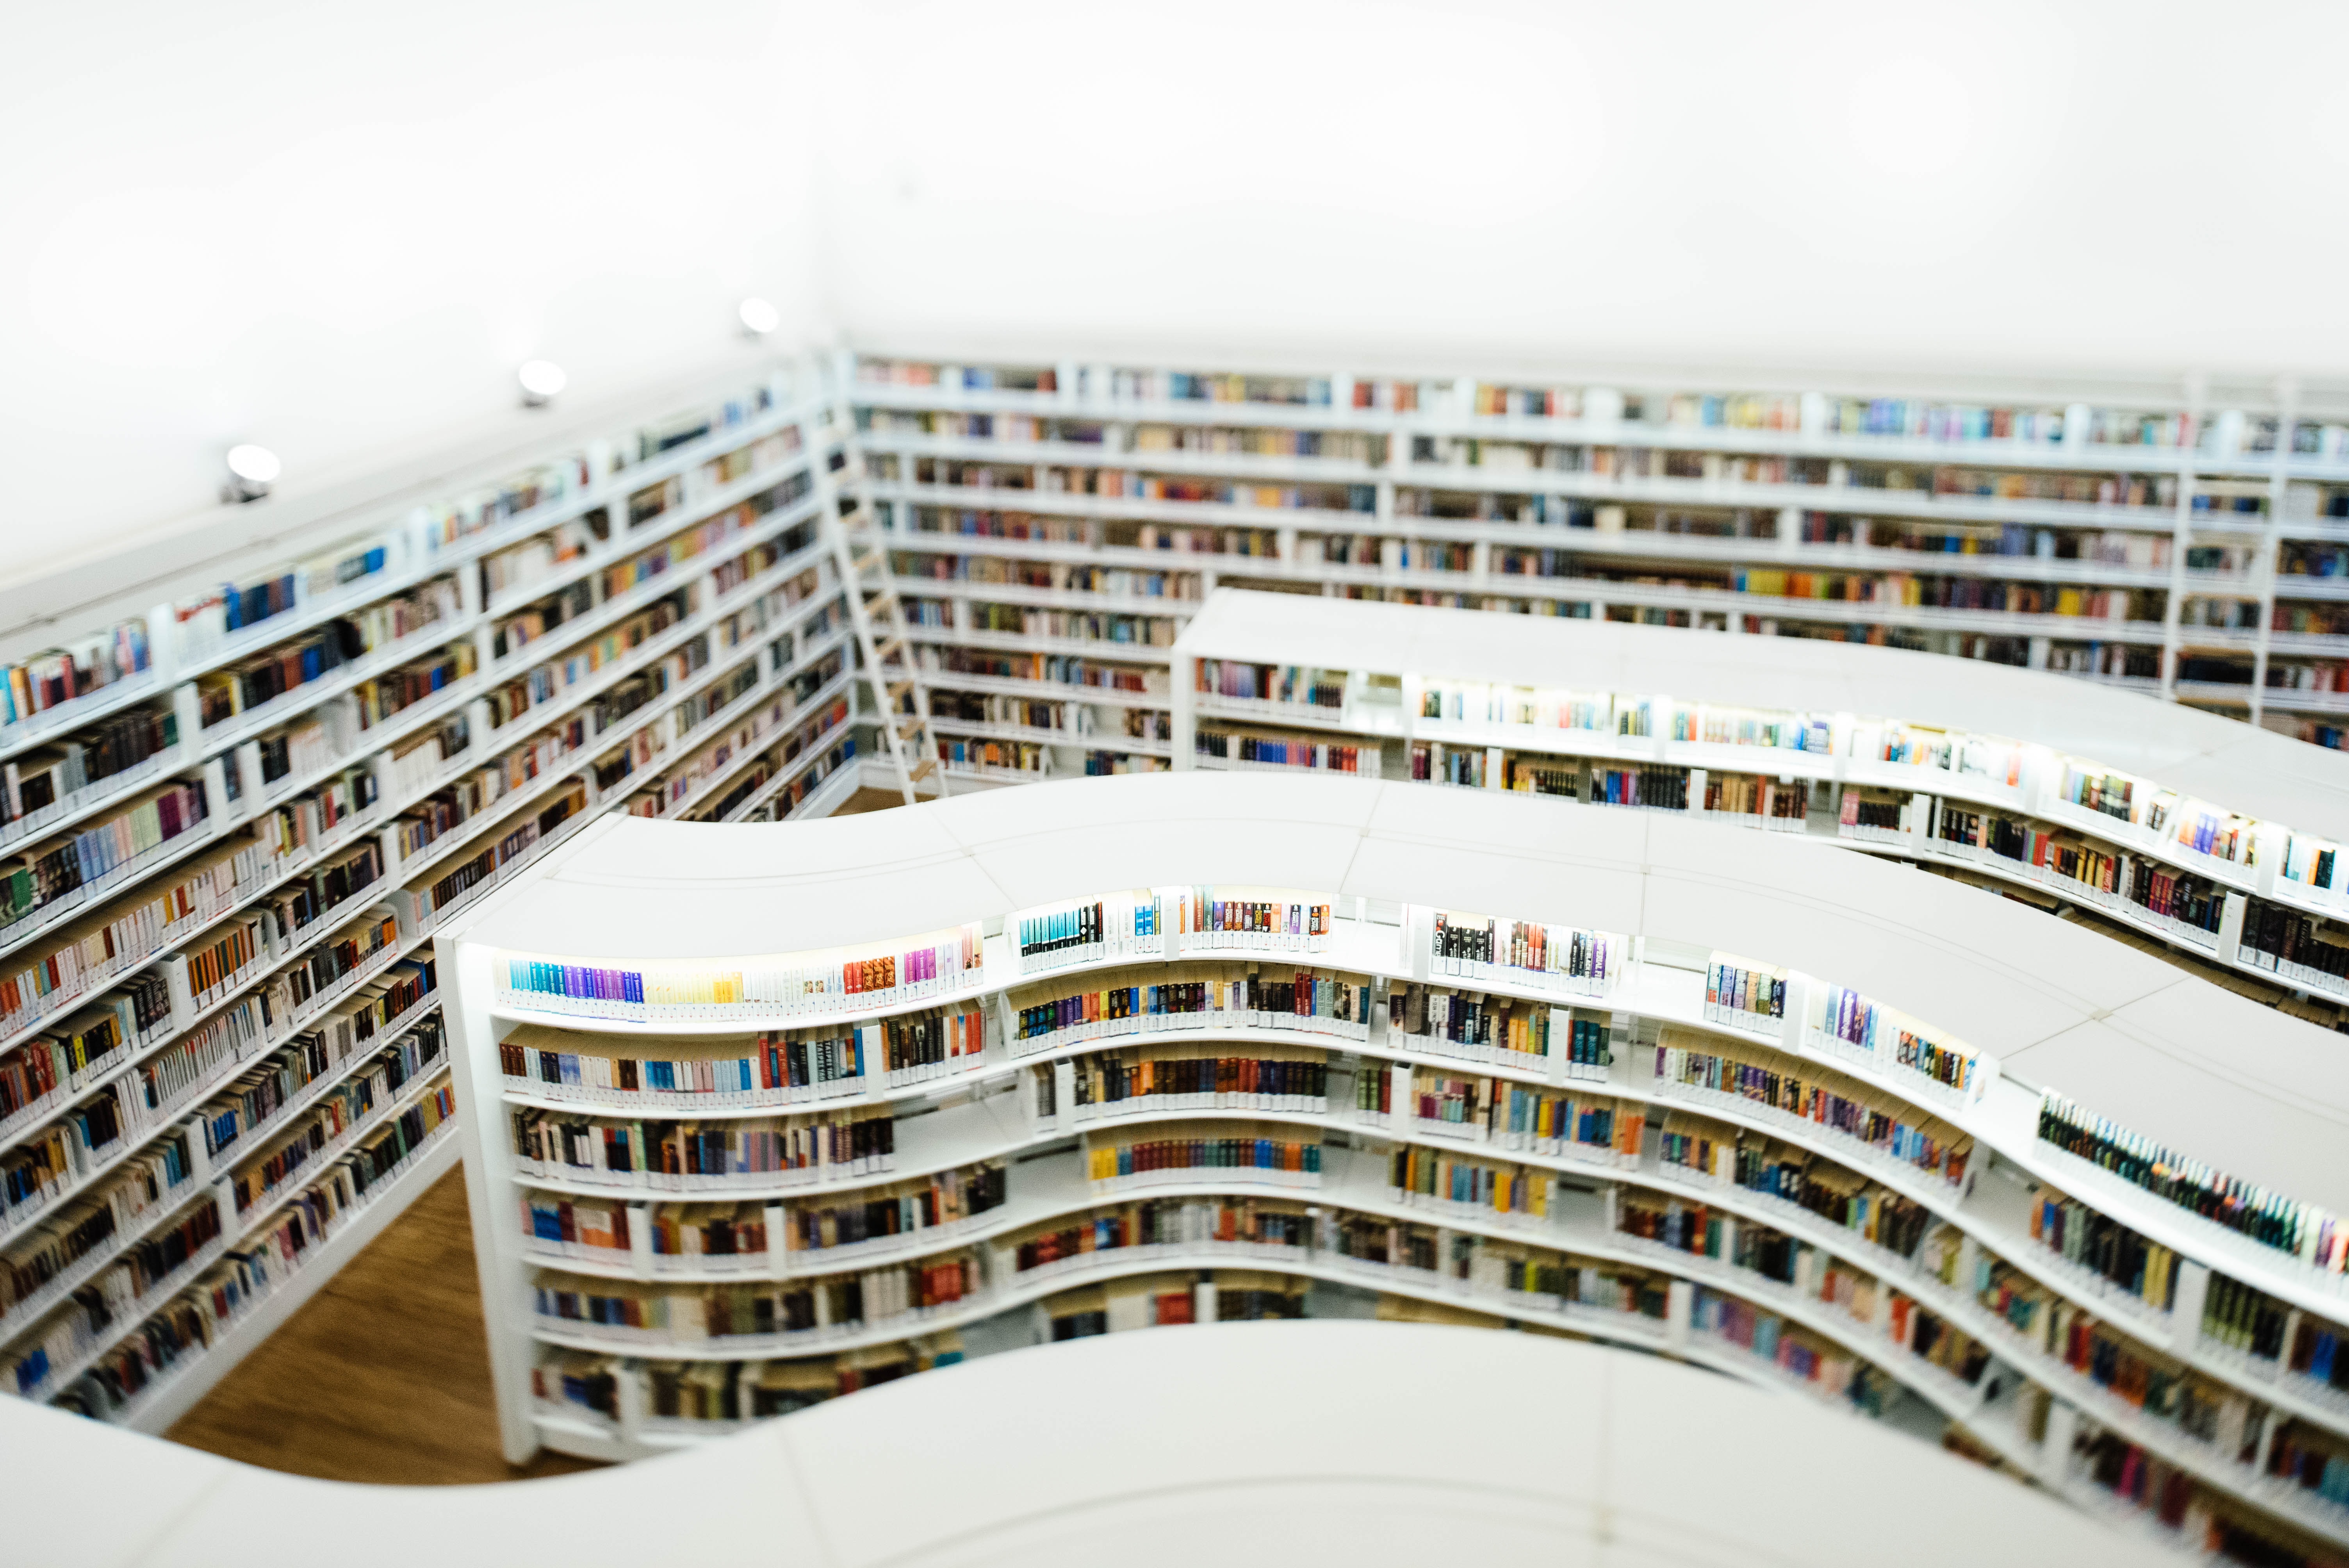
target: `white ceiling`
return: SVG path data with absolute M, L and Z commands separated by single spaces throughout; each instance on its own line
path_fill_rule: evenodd
M 1475 366 L 1947 377 L 2349 377 L 2349 315 L 2339 301 L 2349 167 L 2348 6 L 2311 5 L 1627 5 L 1200 0 L 1151 7 L 1047 0 L 819 6 L 731 0 L 668 5 L 413 0 L 398 5 L 141 4 L 16 7 L 0 67 L 0 457 L 8 487 L 0 561 L 21 570 L 208 520 L 223 449 L 256 439 L 285 457 L 288 489 L 529 421 L 513 406 L 512 366 L 533 356 L 564 364 L 579 399 L 622 392 L 746 348 L 731 313 L 747 292 L 776 301 L 788 335 L 963 353 L 1109 353 L 1410 370 Z

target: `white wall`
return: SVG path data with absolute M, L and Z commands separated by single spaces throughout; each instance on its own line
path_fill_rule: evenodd
M 533 356 L 562 363 L 583 398 L 739 351 L 735 306 L 746 293 L 766 294 L 803 323 L 815 315 L 803 53 L 771 4 L 733 0 L 656 8 L 526 0 L 356 5 L 141 0 L 123 6 L 16 6 L 0 60 L 0 210 L 11 218 L 0 263 L 0 469 L 9 477 L 0 565 L 58 562 L 185 519 L 243 529 L 213 500 L 228 445 L 255 439 L 286 459 L 286 494 L 505 422 L 523 435 L 513 367 Z
M 2336 69 L 2349 26 L 2342 5 L 2136 6 L 2000 0 L 1961 7 L 1812 3 L 1788 5 L 1210 0 L 1150 9 L 1044 0 L 1019 7 L 1040 34 L 1021 47 L 1002 39 L 999 8 L 925 0 L 901 7 L 888 59 L 901 84 L 855 162 L 831 160 L 840 305 L 855 334 L 888 340 L 1233 346 L 1272 360 L 1287 344 L 1342 366 L 1630 363 L 1992 372 L 2011 386 L 2023 371 L 2340 375 L 2349 367 L 2349 315 L 2335 305 L 2344 208 L 2326 196 L 2349 172 L 2349 86 Z
M 858 343 L 1397 368 L 1693 366 L 1904 372 L 2339 375 L 2349 362 L 2349 316 L 2333 300 L 2349 161 L 2349 91 L 2336 77 L 2349 7 L 1984 5 L 1964 7 L 1195 0 L 1146 7 L 1052 0 L 831 5 L 726 0 L 659 6 L 520 1 L 357 5 L 139 3 L 17 8 L 0 71 L 0 462 L 8 477 L 0 564 L 24 570 L 175 526 L 219 524 L 211 497 L 226 445 L 260 439 L 286 457 L 288 490 L 505 421 L 523 434 L 511 370 L 533 354 L 565 365 L 582 398 L 736 353 L 732 306 L 753 291 L 784 306 L 789 338 L 841 328 Z

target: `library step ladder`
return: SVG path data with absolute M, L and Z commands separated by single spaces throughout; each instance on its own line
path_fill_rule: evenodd
M 905 803 L 916 803 L 918 787 L 928 781 L 927 794 L 943 794 L 945 782 L 930 726 L 929 696 L 914 657 L 901 602 L 894 587 L 887 552 L 859 452 L 848 449 L 853 492 L 842 492 L 826 480 L 826 526 L 837 571 L 847 590 L 846 599 L 864 667 Z

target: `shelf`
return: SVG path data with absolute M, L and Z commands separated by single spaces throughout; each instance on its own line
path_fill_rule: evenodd
M 2282 469 L 2296 480 L 2349 480 L 2349 465 L 2312 461 L 2280 463 L 2268 453 L 2221 454 L 2189 449 L 2100 442 L 2075 446 L 2007 438 L 1952 440 L 1744 428 L 1635 419 L 1591 419 L 1462 413 L 1430 408 L 1400 413 L 1320 405 L 1163 399 L 915 386 L 859 378 L 844 395 L 857 406 L 896 409 L 1012 413 L 1085 421 L 1345 430 L 1553 444 L 1809 456 L 1875 462 L 1945 464 L 2105 473 L 2241 475 L 2265 479 Z
M 418 1197 L 459 1163 L 463 1145 L 451 1123 L 444 1122 L 411 1157 L 409 1165 L 381 1179 L 374 1193 L 316 1249 L 284 1284 L 258 1299 L 202 1353 L 167 1372 L 114 1418 L 118 1425 L 160 1437 L 197 1405 L 232 1369 L 327 1284 L 338 1270 L 376 1239 Z
M 137 975 L 174 948 L 183 946 L 248 911 L 274 891 L 357 843 L 362 834 L 395 819 L 398 813 L 433 792 L 428 787 L 369 807 L 320 843 L 266 872 L 250 892 L 229 907 L 172 933 L 153 953 L 130 961 L 71 995 L 62 1005 L 0 1040 L 0 1051 L 10 1049 L 76 1011 L 104 988 Z M 821 552 L 812 548 L 750 579 L 556 698 L 518 716 L 506 726 L 476 738 L 465 757 L 484 749 L 492 757 L 504 732 L 520 728 L 517 739 L 539 733 L 553 714 L 572 712 L 701 634 L 767 589 L 816 562 Z M 740 661 L 714 660 L 676 690 L 631 715 L 580 749 L 578 766 L 554 773 L 526 788 L 532 797 L 571 777 Z M 411 880 L 423 866 L 437 862 L 511 810 L 504 803 L 523 793 L 516 790 L 479 814 L 481 821 L 460 826 L 426 848 L 430 852 L 386 871 L 382 884 Z M 459 697 L 492 688 L 472 681 L 404 711 L 379 743 L 384 747 L 454 707 Z M 792 616 L 761 633 L 769 642 L 838 597 L 833 597 L 813 596 Z M 242 985 L 191 1021 L 191 1028 L 242 993 Z M 150 869 L 150 874 L 165 869 L 187 851 L 179 851 Z M 341 769 L 365 765 L 356 757 L 341 764 Z
M 503 797 L 425 846 L 418 856 L 390 867 L 373 887 L 382 897 L 474 841 L 485 830 L 508 819 L 515 808 L 575 778 L 593 762 L 743 662 L 714 659 L 676 688 L 636 711 L 576 751 L 577 766 L 551 773 Z M 172 934 L 159 949 L 74 994 L 66 1003 L 0 1041 L 0 1050 L 10 1049 L 85 1006 L 100 990 L 141 972 L 171 952 L 249 911 L 277 888 L 358 842 L 361 833 L 431 792 L 419 789 L 387 809 L 372 808 L 354 818 L 349 828 L 262 877 L 249 894 L 233 905 Z M 773 583 L 789 579 L 814 558 L 811 551 L 744 583 L 722 600 L 647 643 L 577 690 L 566 711 L 661 658 Z M 186 1027 L 157 1039 L 103 1079 L 94 1080 L 58 1108 L 76 1103 L 214 1016 L 326 934 L 321 929 L 191 1015 Z M 837 597 L 815 595 L 761 634 L 762 645 L 802 624 Z M 0 1140 L 0 1150 L 19 1141 L 26 1129 Z M 494 745 L 496 731 L 475 742 L 476 748 Z M 523 727 L 533 735 L 543 727 L 543 717 Z M 614 803 L 590 801 L 594 809 Z
M 515 514 L 430 552 L 424 562 L 388 575 L 360 580 L 364 588 L 258 622 L 249 641 L 233 634 L 228 643 L 185 662 L 162 659 L 162 640 L 177 635 L 175 628 L 150 628 L 150 645 L 156 655 L 156 669 L 0 728 L 0 757 L 11 756 L 56 734 L 133 705 L 139 698 L 235 662 L 347 614 L 353 607 L 395 597 L 497 552 L 676 476 L 793 424 L 802 423 L 824 401 L 819 398 L 711 430 L 709 435 L 585 486 L 577 492 Z M 823 444 L 802 442 L 802 449 L 770 472 L 769 485 L 821 456 Z M 642 543 L 651 544 L 701 515 L 680 515 L 674 525 L 643 536 Z M 708 504 L 711 512 L 726 509 L 703 497 L 680 511 L 685 514 Z M 561 583 L 551 580 L 541 592 L 551 592 Z
M 449 1080 L 445 1059 L 418 1072 L 412 1088 L 407 1088 L 316 1150 L 273 1192 L 264 1194 L 220 1235 L 155 1286 L 94 1341 L 52 1374 L 44 1398 L 65 1391 L 110 1349 L 140 1329 L 152 1314 L 210 1265 L 253 1236 L 287 1204 L 316 1183 L 316 1180 L 366 1137 L 378 1131 L 432 1088 Z M 269 1130 L 272 1138 L 289 1122 L 280 1120 Z M 233 1161 L 216 1172 L 224 1177 L 233 1172 Z M 369 1050 L 363 1059 L 371 1063 L 381 1051 Z M 311 1094 L 300 1109 L 307 1109 L 318 1098 Z M 217 1197 L 221 1192 L 218 1181 L 209 1183 Z M 438 1127 L 429 1136 L 441 1137 Z

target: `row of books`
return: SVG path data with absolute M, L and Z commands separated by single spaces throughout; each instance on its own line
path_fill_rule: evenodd
M 2043 1183 L 2031 1191 L 2029 1212 L 2029 1235 L 2068 1263 L 2084 1269 L 2158 1311 L 2168 1312 L 2173 1306 L 2179 1273 L 2178 1254 L 2099 1212 Z
M 1078 963 L 1096 962 L 1104 957 L 1136 955 L 1159 951 L 1164 929 L 1164 902 L 1155 890 L 1143 889 L 1064 908 L 1019 914 L 1013 928 L 1022 973 Z M 1178 903 L 1177 916 L 1187 913 L 1189 904 Z
M 823 1203 L 724 1201 L 653 1205 L 633 1219 L 627 1202 L 572 1198 L 559 1193 L 526 1192 L 521 1198 L 523 1231 L 533 1250 L 626 1269 L 632 1262 L 633 1239 L 641 1228 L 656 1274 L 670 1267 L 687 1269 L 764 1268 L 781 1253 L 831 1252 L 919 1233 L 935 1246 L 1006 1201 L 1005 1173 L 1000 1162 L 986 1161 Z
M 715 1190 L 750 1178 L 762 1186 L 794 1181 L 816 1182 L 885 1172 L 895 1165 L 895 1121 L 886 1108 L 795 1117 L 732 1118 L 712 1122 L 618 1119 L 516 1107 L 510 1109 L 513 1157 L 524 1175 L 667 1191 Z
M 1229 965 L 1194 962 L 1154 968 L 1142 983 L 1119 984 L 1125 976 L 1110 974 L 1098 986 L 1078 991 L 1032 985 L 1014 990 L 1009 997 L 1014 1020 L 1009 1047 L 1016 1056 L 1032 1054 L 1082 1041 L 1174 1028 L 1260 1027 L 1292 1028 L 1356 1039 L 1367 1038 L 1373 994 L 1366 979 L 1308 969 L 1279 975 L 1242 971 Z
M 1392 984 L 1385 998 L 1385 1043 L 1393 1048 L 1423 1050 L 1480 1061 L 1524 1065 L 1557 1055 L 1576 1068 L 1602 1068 L 1609 1059 L 1607 1026 L 1546 1002 L 1415 983 Z
M 1323 1218 L 1300 1202 L 1261 1197 L 1215 1196 L 1149 1199 L 1094 1207 L 1081 1215 L 1048 1222 L 1045 1226 L 1014 1238 L 1009 1248 L 1016 1278 L 1041 1278 L 1046 1271 L 1073 1271 L 1101 1254 L 1147 1247 L 1209 1255 L 1218 1247 L 1273 1247 L 1300 1249 L 1311 1246 Z
M 269 1044 L 326 1016 L 329 1002 L 382 974 L 398 936 L 392 919 L 368 916 L 310 945 L 294 966 L 269 976 L 259 990 L 130 1064 L 129 1070 L 108 1079 L 92 1098 L 74 1105 L 74 1089 L 60 1089 L 58 1103 L 69 1106 L 57 1120 L 0 1155 L 0 1232 L 15 1227 L 149 1135 L 167 1126 L 200 1093 L 221 1085 L 229 1071 Z M 239 929 L 238 943 L 254 950 L 233 981 L 264 975 L 272 952 L 257 921 Z M 389 986 L 360 994 L 361 1007 L 382 1002 L 382 992 L 403 983 L 396 974 Z M 160 1018 L 142 1035 L 147 1043 L 168 1037 L 169 1019 Z M 177 967 L 169 971 L 173 990 L 186 996 Z
M 1724 1048 L 1724 1042 L 1667 1026 L 1655 1048 L 1653 1076 L 1665 1092 L 1693 1091 L 1744 1101 L 1793 1119 L 1813 1124 L 1852 1140 L 1856 1145 L 1903 1165 L 1937 1175 L 1953 1188 L 1964 1185 L 1973 1147 L 1971 1138 L 1907 1104 L 1892 1102 L 1828 1069 L 1800 1061 L 1784 1064 L 1800 1070 L 1785 1071 L 1775 1058 Z
M 1617 974 L 1629 944 L 1619 934 L 1535 922 L 1506 921 L 1440 910 L 1434 913 L 1431 958 L 1433 973 L 1446 977 L 1552 985 L 1594 993 L 1604 990 Z
M 1256 664 L 1240 661 L 1200 658 L 1195 662 L 1195 689 L 1214 697 L 1335 710 L 1344 707 L 1348 673 L 1300 665 Z
M 823 1357 L 759 1361 L 646 1361 L 543 1346 L 532 1371 L 533 1398 L 539 1409 L 574 1419 L 585 1418 L 612 1431 L 622 1429 L 624 1404 L 648 1428 L 658 1430 L 723 1430 L 736 1424 L 784 1415 L 923 1371 L 957 1364 L 965 1357 L 957 1335 L 948 1330 L 897 1344 Z
M 1194 742 L 1195 754 L 1230 765 L 1308 769 L 1374 779 L 1381 775 L 1381 752 L 1376 745 L 1354 745 L 1297 736 L 1282 737 L 1226 731 L 1202 727 L 1195 731 Z
M 657 1007 L 664 1016 L 718 1020 L 800 1012 L 820 1013 L 899 1005 L 968 985 L 983 965 L 983 941 L 978 926 L 972 924 L 902 951 L 800 964 L 719 970 L 678 967 L 628 970 L 520 959 L 509 960 L 501 977 L 501 995 L 512 1005 L 539 1010 L 643 1021 Z
M 2270 1247 L 2293 1255 L 2322 1272 L 2338 1274 L 2349 1269 L 2349 1229 L 2318 1206 L 2295 1201 L 2191 1160 L 2056 1095 L 2044 1095 L 2037 1125 L 2040 1139 L 2157 1196 Z
M 1324 1163 L 1320 1143 L 1287 1136 L 1288 1130 L 1271 1131 L 1237 1124 L 1223 1129 L 1210 1122 L 1187 1136 L 1129 1139 L 1087 1135 L 1083 1153 L 1087 1179 L 1095 1183 L 1199 1182 L 1216 1180 L 1215 1172 L 1247 1172 L 1237 1179 L 1294 1186 L 1318 1186 Z
M 574 1035 L 539 1026 L 523 1026 L 500 1043 L 500 1061 L 508 1088 L 550 1098 L 595 1103 L 677 1107 L 781 1105 L 831 1094 L 863 1092 L 869 1075 L 894 1088 L 972 1065 L 987 1048 L 990 1026 L 986 1008 L 971 1004 L 896 1015 L 829 1034 L 772 1030 L 747 1039 L 660 1041 L 639 1047 L 612 1038 Z
M 202 784 L 173 783 L 145 794 L 120 812 L 0 861 L 0 941 L 8 938 L 12 927 L 44 911 L 74 906 L 90 888 L 115 880 L 181 834 L 199 830 L 208 820 Z
M 160 1038 L 171 1027 L 172 1013 L 169 985 L 161 975 L 150 971 L 132 977 L 121 990 L 109 994 L 83 1014 L 0 1055 L 0 1135 L 14 1131 L 52 1109 L 127 1060 L 132 1052 Z
M 152 666 L 148 625 L 144 617 L 129 617 L 89 636 L 0 665 L 0 723 L 16 724 L 147 672 Z
M 177 712 L 168 707 L 144 707 L 104 716 L 80 730 L 16 754 L 0 764 L 0 832 L 13 837 L 34 830 L 88 799 L 152 776 L 180 743 Z
M 535 1315 L 543 1331 L 579 1334 L 623 1344 L 689 1344 L 733 1339 L 782 1343 L 903 1324 L 910 1328 L 938 1310 L 978 1295 L 985 1285 L 984 1266 L 976 1253 L 889 1265 L 782 1284 L 724 1283 L 688 1289 L 543 1272 L 532 1289 Z
M 2064 406 L 1985 405 L 1904 398 L 1840 397 L 1826 393 L 1707 392 L 1626 392 L 1602 386 L 1515 385 L 1474 379 L 1419 380 L 1323 375 L 1265 376 L 1069 365 L 1030 372 L 859 358 L 858 380 L 876 387 L 936 387 L 949 395 L 1011 390 L 1114 402 L 1205 402 L 1454 415 L 1462 418 L 1537 419 L 1793 434 L 1889 437 L 1946 444 L 1993 441 L 2077 447 L 2092 445 L 2177 449 L 2212 445 L 2220 427 L 2239 439 L 2245 421 L 2167 411 L 2151 413 L 2077 403 Z
M 98 1420 L 127 1419 L 154 1390 L 247 1320 L 256 1308 L 320 1254 L 320 1248 L 449 1132 L 454 1099 L 445 1083 L 365 1137 L 319 1179 L 280 1208 L 257 1233 L 248 1235 L 132 1333 L 123 1337 L 53 1398 L 58 1406 Z
M 1392 1195 L 1401 1203 L 1499 1216 L 1547 1220 L 1557 1179 L 1547 1171 L 1515 1164 L 1506 1165 L 1412 1143 L 1397 1149 L 1391 1158 L 1389 1181 Z

